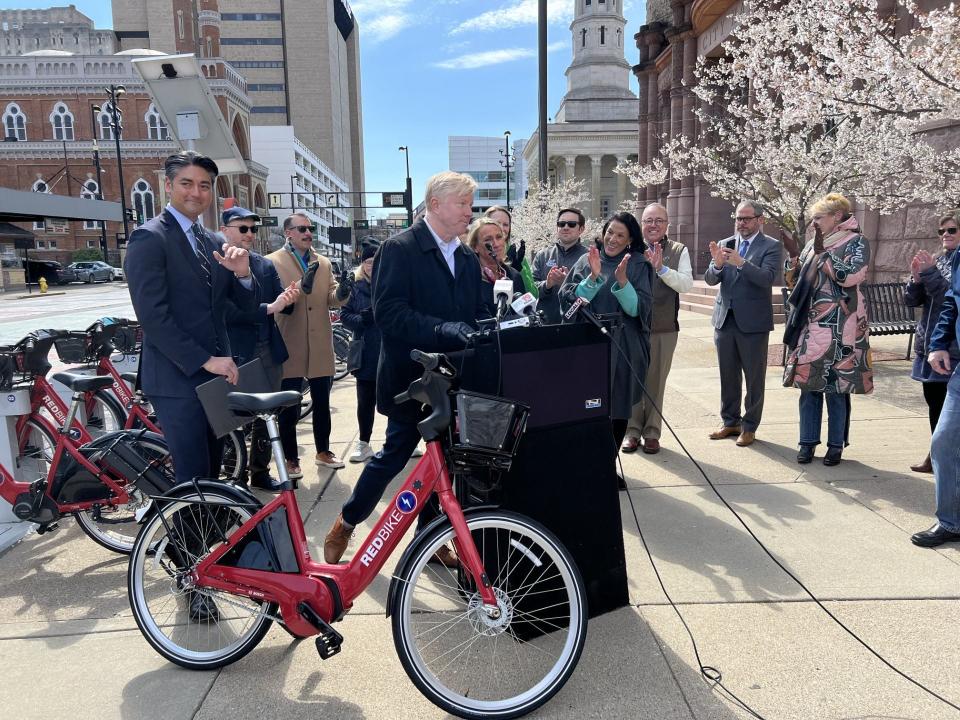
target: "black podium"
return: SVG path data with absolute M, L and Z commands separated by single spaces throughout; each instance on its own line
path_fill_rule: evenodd
M 480 347 L 464 367 L 463 388 L 498 395 L 523 402 L 531 407 L 527 428 L 510 471 L 493 486 L 474 483 L 465 502 L 491 502 L 535 519 L 555 533 L 571 553 L 585 581 L 591 617 L 627 605 L 628 597 L 623 540 L 615 464 L 618 450 L 612 436 L 610 420 L 610 342 L 594 325 L 582 323 L 503 330 L 498 341 Z

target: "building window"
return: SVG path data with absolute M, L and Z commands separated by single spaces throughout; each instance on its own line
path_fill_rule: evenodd
M 155 105 L 151 103 L 144 117 L 148 131 L 148 138 L 151 140 L 165 141 L 170 139 L 169 130 Z
M 617 46 L 618 48 L 622 47 L 621 42 L 622 44 L 622 31 L 618 27 L 617 32 Z
M 183 40 L 185 35 L 185 30 L 183 12 L 182 10 L 177 10 L 177 19 L 178 35 L 180 40 Z
M 585 28 L 581 30 L 581 39 L 582 43 L 581 47 L 585 47 L 586 43 L 587 30 Z
M 284 114 L 287 110 L 285 106 L 255 106 L 251 108 L 251 113 L 261 113 Z
M 3 122 L 6 138 L 13 138 L 19 141 L 24 141 L 27 139 L 26 130 L 26 117 L 20 107 L 15 103 L 9 103 L 7 106 L 3 116 Z
M 605 38 L 606 30 L 605 26 L 600 26 L 599 30 L 600 40 L 600 45 L 604 45 L 605 43 Z
M 283 18 L 280 13 L 222 13 L 220 18 L 224 21 L 279 21 Z
M 221 38 L 221 45 L 283 45 L 283 38 L 265 37 L 261 38 L 257 37 L 231 37 L 231 38 Z
M 257 92 L 261 92 L 282 91 L 286 88 L 284 83 L 248 83 L 247 87 L 248 91 Z
M 57 247 L 57 241 L 55 240 L 49 240 L 48 242 L 50 250 L 51 249 L 56 249 Z
M 69 141 L 74 140 L 74 118 L 72 114 L 64 103 L 57 103 L 49 118 L 53 129 L 54 140 Z
M 96 180 L 88 179 L 84 183 L 80 193 L 81 199 L 98 199 L 99 187 Z M 84 230 L 94 230 L 99 229 L 100 225 L 98 221 L 94 220 L 84 220 L 83 227 Z
M 283 61 L 231 61 L 232 65 L 239 68 L 283 68 L 284 64 Z
M 86 247 L 89 249 L 95 249 L 99 246 L 97 245 L 99 244 L 97 240 L 88 239 L 86 242 Z
M 101 112 L 98 116 L 98 122 L 100 129 L 100 139 L 105 140 L 113 140 L 114 136 L 112 122 L 112 106 L 110 102 L 106 102 L 102 106 Z M 118 110 L 118 120 L 120 114 Z
M 148 182 L 141 178 L 134 183 L 133 190 L 131 196 L 137 222 L 141 224 L 154 217 L 155 213 L 154 194 Z

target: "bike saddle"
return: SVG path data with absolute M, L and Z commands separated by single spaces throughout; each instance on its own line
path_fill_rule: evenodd
M 231 392 L 227 393 L 227 402 L 230 410 L 253 414 L 260 413 L 266 413 L 278 409 L 298 404 L 302 398 L 302 394 L 297 391 L 290 390 L 270 393 L 251 393 Z
M 71 390 L 81 392 L 94 391 L 109 387 L 114 383 L 112 377 L 106 375 L 100 376 L 83 375 L 77 373 L 59 372 L 52 375 L 51 379 L 59 382 Z
M 121 378 L 126 381 L 132 383 L 136 383 L 137 373 L 135 372 L 121 372 Z
M 311 293 L 317 270 L 319 266 L 319 262 L 313 262 L 308 267 L 301 281 L 300 290 L 307 295 Z

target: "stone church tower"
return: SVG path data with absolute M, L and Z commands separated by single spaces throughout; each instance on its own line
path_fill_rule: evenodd
M 573 59 L 566 71 L 568 87 L 554 118 L 548 127 L 548 161 L 547 176 L 553 183 L 573 177 L 586 180 L 592 201 L 591 206 L 582 209 L 595 219 L 602 219 L 617 211 L 621 203 L 632 196 L 632 187 L 625 178 L 612 172 L 617 163 L 624 160 L 635 160 L 638 144 L 638 98 L 629 88 L 631 66 L 625 58 L 626 21 L 623 14 L 622 0 L 573 0 L 575 5 L 574 19 L 570 25 Z M 535 130 L 524 150 L 524 157 L 529 165 L 532 183 L 539 177 L 537 162 L 538 134 Z

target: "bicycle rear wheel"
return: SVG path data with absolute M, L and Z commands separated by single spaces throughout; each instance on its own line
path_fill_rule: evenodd
M 35 419 L 30 419 L 25 423 L 17 437 L 19 452 L 16 462 L 18 468 L 23 479 L 31 482 L 37 479 L 49 477 L 49 473 L 57 442 L 57 438 L 43 425 Z
M 152 501 L 133 484 L 127 488 L 129 499 L 127 503 L 120 505 L 112 505 L 104 503 L 92 508 L 74 513 L 77 522 L 83 532 L 95 542 L 109 550 L 123 554 L 130 554 L 140 528 L 137 522 L 137 512 L 147 507 Z M 142 438 L 135 444 L 146 459 L 158 458 L 169 462 L 169 451 L 165 444 Z
M 475 588 L 463 572 L 428 563 L 436 551 L 455 538 L 449 522 L 436 528 L 420 541 L 399 574 L 400 587 L 391 605 L 394 642 L 401 662 L 410 679 L 427 698 L 445 711 L 466 718 L 513 718 L 530 712 L 548 701 L 565 683 L 577 665 L 586 638 L 587 610 L 583 581 L 569 553 L 549 531 L 528 518 L 508 512 L 493 511 L 468 515 L 466 521 L 492 581 L 501 614 L 496 620 L 487 616 Z
M 248 453 L 246 443 L 246 436 L 241 428 L 233 431 L 223 438 L 223 447 L 221 465 L 219 472 L 220 478 L 225 481 L 237 481 L 246 473 L 248 462 Z
M 269 629 L 276 606 L 208 588 L 193 588 L 191 575 L 198 562 L 220 544 L 220 531 L 227 537 L 254 514 L 255 508 L 230 505 L 237 501 L 231 492 L 206 488 L 202 498 L 214 506 L 201 506 L 183 501 L 199 501 L 201 496 L 192 491 L 179 500 L 170 502 L 144 524 L 133 548 L 128 571 L 128 595 L 135 620 L 142 633 L 153 648 L 169 661 L 190 669 L 207 670 L 221 667 L 240 659 L 257 645 Z M 206 612 L 201 616 L 190 609 L 198 594 L 202 595 Z
M 84 424 L 90 434 L 95 438 L 107 433 L 122 430 L 126 419 L 126 412 L 112 394 L 104 390 L 99 390 L 88 397 L 85 403 L 86 418 Z
M 352 337 L 351 332 L 342 326 L 338 326 L 333 329 L 332 337 L 335 361 L 335 366 L 333 378 L 334 381 L 341 379 L 348 374 L 348 360 L 349 348 Z

